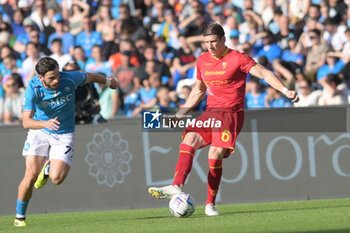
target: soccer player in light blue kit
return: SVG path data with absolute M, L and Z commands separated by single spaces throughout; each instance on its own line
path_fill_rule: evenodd
M 17 210 L 14 226 L 19 227 L 26 226 L 26 210 L 33 191 L 33 186 L 38 189 L 44 186 L 49 177 L 53 184 L 59 185 L 64 181 L 70 169 L 73 153 L 75 122 L 75 89 L 79 86 L 89 82 L 93 82 L 104 84 L 113 89 L 117 89 L 117 83 L 115 79 L 106 78 L 102 75 L 94 73 L 74 72 L 59 72 L 59 67 L 57 61 L 49 57 L 44 57 L 39 60 L 35 68 L 38 75 L 30 80 L 26 89 L 23 110 L 23 127 L 29 130 L 27 138 L 23 150 L 23 155 L 26 160 L 26 168 L 24 177 L 18 187 Z M 48 156 L 48 160 L 44 161 Z

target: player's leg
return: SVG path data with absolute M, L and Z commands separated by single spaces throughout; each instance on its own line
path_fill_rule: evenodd
M 25 219 L 27 206 L 32 195 L 33 187 L 34 184 L 37 178 L 41 168 L 41 166 L 45 158 L 46 157 L 40 156 L 33 156 L 27 155 L 26 158 L 26 168 L 24 177 L 20 183 L 18 189 L 18 194 L 16 210 L 16 219 L 14 223 L 14 226 L 26 226 Z
M 53 184 L 58 185 L 62 183 L 64 181 L 68 174 L 71 166 L 64 161 L 59 159 L 51 159 L 50 161 L 50 165 L 49 176 Z
M 221 179 L 223 170 L 222 165 L 222 161 L 227 151 L 227 149 L 213 146 L 211 146 L 209 150 L 208 159 L 209 170 L 208 175 L 208 179 L 207 188 L 208 192 L 207 197 L 205 212 L 207 216 L 215 216 L 219 215 L 219 213 L 216 209 L 215 204 L 215 200 L 218 192 Z
M 180 145 L 179 156 L 177 164 L 175 168 L 175 172 L 173 184 L 171 185 L 176 185 L 180 187 L 182 187 L 183 186 L 185 182 L 187 177 L 191 171 L 195 151 L 205 145 L 205 141 L 200 134 L 194 132 L 190 132 L 185 135 L 185 137 L 183 141 Z
M 50 152 L 49 151 L 50 163 L 49 176 L 53 184 L 58 185 L 62 183 L 65 179 L 69 173 L 72 161 L 73 154 L 74 140 L 74 133 L 67 134 L 59 135 L 50 141 L 51 145 Z
M 157 188 L 159 187 L 152 187 L 148 190 L 151 195 L 159 199 L 170 198 L 177 193 L 181 192 L 181 189 L 185 182 L 187 177 L 191 170 L 195 151 L 204 146 L 205 142 L 201 135 L 197 133 L 193 132 L 188 132 L 180 146 L 179 156 L 177 164 L 175 168 L 175 172 L 173 184 L 168 186 Z

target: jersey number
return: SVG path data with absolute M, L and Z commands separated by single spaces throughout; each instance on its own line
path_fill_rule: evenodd
M 65 154 L 69 153 L 72 149 L 70 146 L 66 146 L 67 150 L 65 153 Z
M 224 142 L 225 142 L 229 141 L 231 134 L 231 132 L 227 130 L 224 130 L 222 134 L 221 140 Z

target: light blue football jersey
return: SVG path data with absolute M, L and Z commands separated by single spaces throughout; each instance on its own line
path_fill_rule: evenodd
M 76 71 L 74 72 L 60 72 L 60 82 L 59 87 L 55 90 L 46 89 L 42 84 L 38 76 L 37 76 L 30 80 L 26 89 L 24 102 L 23 111 L 35 111 L 33 119 L 40 121 L 45 121 L 56 118 L 60 123 L 59 128 L 57 131 L 44 128 L 48 132 L 56 134 L 62 134 L 74 132 L 75 128 L 75 91 L 78 86 L 85 84 L 87 77 L 86 73 Z

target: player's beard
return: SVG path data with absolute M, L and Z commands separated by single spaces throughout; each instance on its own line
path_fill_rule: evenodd
M 44 80 L 42 80 L 43 84 L 44 84 L 45 88 L 52 90 L 54 90 L 58 88 L 59 84 L 59 83 L 58 81 L 56 85 L 52 85 L 49 83 L 48 83 Z

